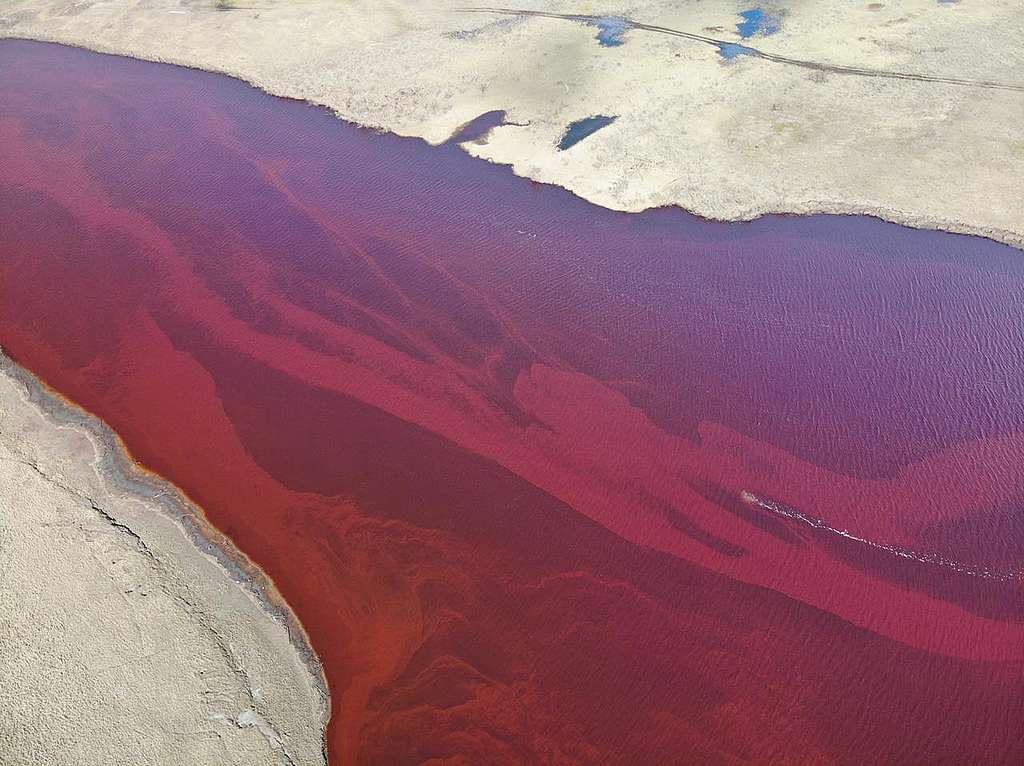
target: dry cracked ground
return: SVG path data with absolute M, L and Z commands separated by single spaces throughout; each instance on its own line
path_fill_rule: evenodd
M 116 486 L 99 437 L 84 425 L 88 419 L 39 391 L 34 382 L 5 360 L 0 371 L 0 599 L 0 762 L 11 766 L 105 764 L 323 764 L 322 734 L 328 708 L 320 681 L 291 643 L 286 625 L 238 582 L 218 559 L 200 550 L 176 521 L 151 501 Z

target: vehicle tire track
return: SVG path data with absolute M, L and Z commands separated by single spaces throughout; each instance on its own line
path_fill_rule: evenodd
M 903 71 L 850 66 L 793 58 L 763 51 L 747 45 L 671 28 L 639 22 L 625 17 L 614 17 L 634 29 L 678 37 L 713 46 L 721 50 L 729 49 L 762 60 L 821 72 L 886 79 L 945 84 L 949 85 L 1024 92 L 1024 84 L 979 79 L 942 76 Z M 594 24 L 608 17 L 576 14 L 563 14 L 531 10 L 485 7 L 468 7 L 457 10 L 467 12 L 542 17 Z

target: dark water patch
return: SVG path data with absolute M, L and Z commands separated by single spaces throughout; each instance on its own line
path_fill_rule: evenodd
M 696 480 L 687 482 L 689 486 L 703 498 L 744 521 L 775 537 L 784 543 L 793 545 L 802 543 L 801 538 L 789 530 L 785 524 L 771 515 L 760 512 L 742 499 L 740 492 L 728 489 L 720 484 L 709 480 Z
M 458 144 L 466 142 L 484 142 L 487 136 L 493 128 L 505 124 L 506 112 L 502 110 L 493 110 L 482 114 L 463 125 L 448 139 L 447 143 Z
M 1024 591 L 1015 586 L 1024 580 L 1024 570 L 1019 569 L 1019 561 L 1001 562 L 993 553 L 992 538 L 977 534 L 974 540 L 975 550 L 971 551 L 972 539 L 961 534 L 954 536 L 933 534 L 936 545 L 948 549 L 950 539 L 965 547 L 960 551 L 946 553 L 926 550 L 916 550 L 864 538 L 851 531 L 834 527 L 819 518 L 770 498 L 761 498 L 744 492 L 744 502 L 793 522 L 794 527 L 838 559 L 879 579 L 887 581 L 907 590 L 915 590 L 954 604 L 975 614 L 991 619 L 1024 623 Z M 973 552 L 982 558 L 972 560 L 963 558 Z M 1017 522 L 1011 532 L 1020 535 L 1021 525 Z M 986 539 L 987 545 L 977 546 L 978 538 Z M 936 533 L 948 524 L 933 526 Z
M 566 150 L 603 128 L 611 124 L 616 120 L 617 116 L 596 115 L 571 122 L 558 144 L 558 149 L 562 151 Z
M 961 555 L 974 560 L 985 560 L 993 563 L 993 568 L 1005 570 L 1020 568 L 1024 559 L 1024 495 L 965 516 L 931 522 L 916 532 L 923 544 L 940 551 L 951 540 L 957 541 Z
M 723 555 L 735 558 L 739 558 L 749 555 L 749 550 L 708 532 L 679 512 L 674 512 L 670 508 L 667 517 L 674 529 L 703 545 Z

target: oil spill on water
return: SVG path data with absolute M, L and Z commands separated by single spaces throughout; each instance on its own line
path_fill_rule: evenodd
M 138 460 L 183 488 L 273 579 L 301 619 L 325 665 L 334 703 L 329 748 L 336 763 L 673 763 L 677 762 L 1018 763 L 1024 758 L 1024 604 L 1019 577 L 984 578 L 972 570 L 1017 573 L 1024 547 L 1024 259 L 1019 251 L 980 239 L 905 229 L 870 219 L 822 217 L 714 225 L 672 209 L 620 215 L 442 147 L 345 126 L 320 109 L 272 98 L 229 78 L 40 44 L 0 43 L 0 341 L 20 363 L 112 425 Z M 971 572 L 935 562 L 970 562 Z M 927 552 L 922 561 L 892 551 Z

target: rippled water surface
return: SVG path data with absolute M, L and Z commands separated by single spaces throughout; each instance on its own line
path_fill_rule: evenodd
M 713 225 L 673 209 L 630 215 L 603 210 L 460 152 L 346 126 L 319 109 L 272 98 L 228 78 L 38 44 L 0 42 L 0 341 L 16 359 L 115 427 L 138 460 L 176 482 L 270 575 L 301 618 L 325 664 L 335 704 L 329 747 L 337 763 L 905 763 L 1018 763 L 1024 760 L 1024 604 L 1019 572 L 1024 541 L 1024 260 L 1020 251 L 975 238 L 910 230 L 868 219 L 821 217 Z

